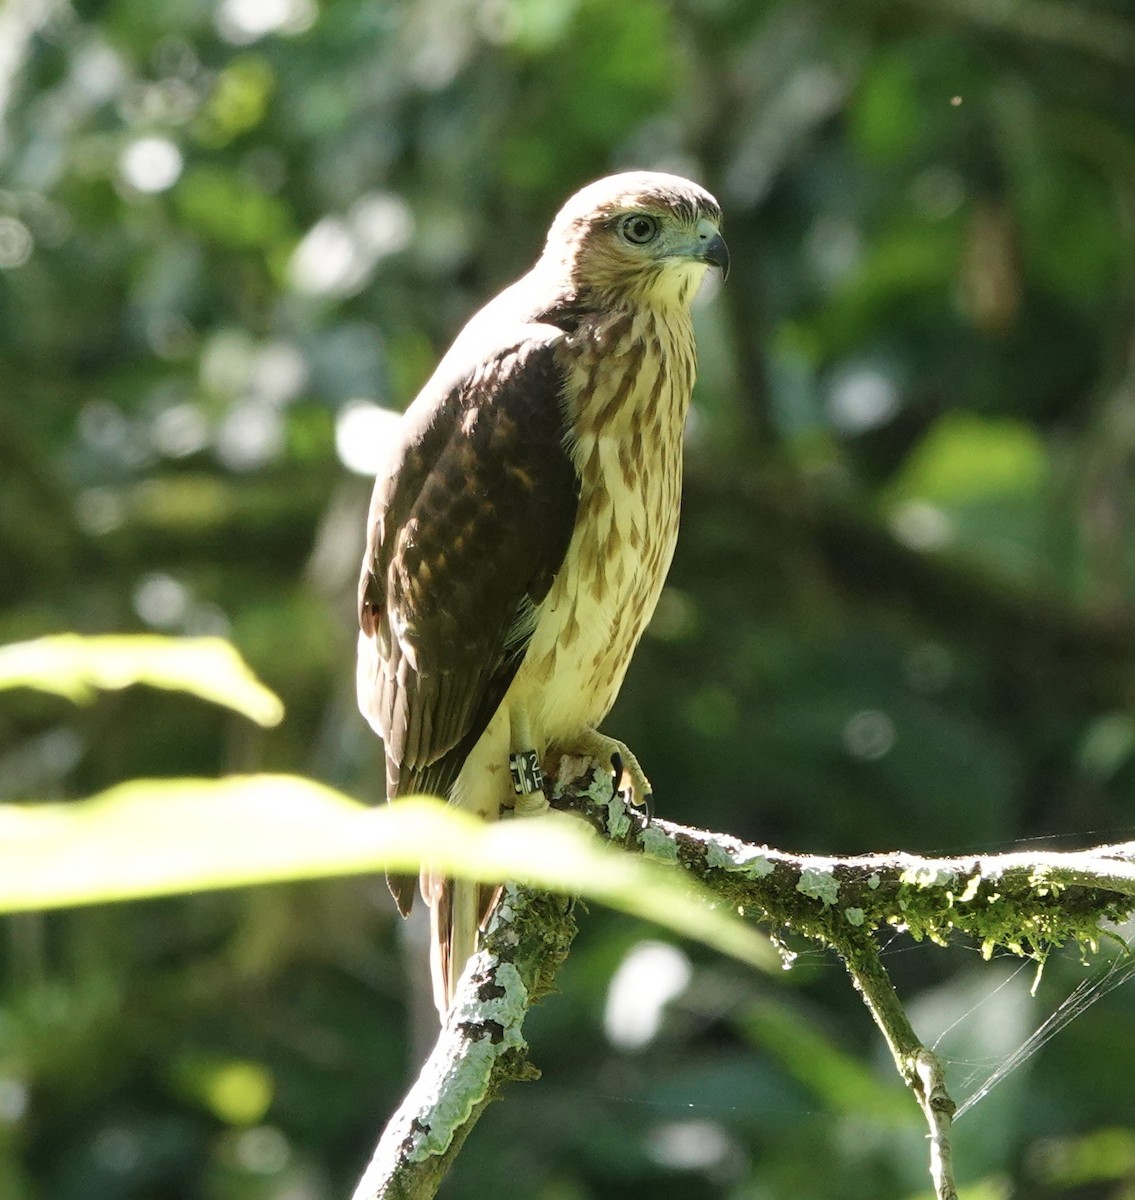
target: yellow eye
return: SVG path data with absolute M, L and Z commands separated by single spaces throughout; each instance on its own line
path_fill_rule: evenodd
M 636 245 L 643 245 L 649 243 L 657 237 L 659 230 L 659 224 L 656 218 L 648 214 L 642 213 L 636 213 L 625 218 L 621 225 L 621 233 L 625 240 Z

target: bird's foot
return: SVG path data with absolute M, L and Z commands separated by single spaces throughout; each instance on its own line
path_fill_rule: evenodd
M 572 746 L 576 753 L 602 763 L 610 763 L 613 773 L 613 789 L 624 796 L 628 802 L 637 806 L 645 806 L 649 818 L 651 812 L 652 788 L 636 757 L 622 742 L 594 730 L 589 730 Z

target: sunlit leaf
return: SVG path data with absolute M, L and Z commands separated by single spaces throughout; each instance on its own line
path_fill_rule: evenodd
M 260 56 L 244 55 L 233 60 L 218 75 L 212 92 L 195 128 L 198 139 L 205 144 L 214 147 L 226 145 L 235 137 L 254 128 L 262 121 L 275 85 L 274 74 L 268 62 Z
M 263 726 L 277 725 L 283 717 L 283 705 L 276 695 L 260 683 L 234 647 L 219 637 L 177 638 L 156 635 L 90 636 L 63 634 L 0 647 L 0 689 L 25 687 L 60 695 L 80 704 L 92 701 L 96 690 L 114 690 L 140 683 L 169 690 L 186 692 L 237 711 Z
M 215 166 L 200 166 L 186 172 L 173 193 L 176 206 L 185 225 L 226 246 L 243 248 L 271 246 L 289 237 L 292 223 L 288 208 L 281 199 L 253 186 L 232 173 Z
M 275 1089 L 272 1073 L 267 1066 L 255 1061 L 217 1056 L 188 1048 L 170 1064 L 170 1075 L 177 1090 L 205 1107 L 226 1124 L 240 1126 L 253 1126 L 262 1120 L 270 1107 Z
M 1022 421 L 1007 418 L 987 419 L 969 413 L 953 412 L 939 420 L 912 453 L 892 490 L 895 500 L 915 499 L 950 505 L 993 496 L 1018 495 L 1035 491 L 1046 478 L 1047 460 L 1044 444 L 1034 429 Z
M 581 894 L 665 926 L 752 964 L 771 967 L 776 959 L 762 935 L 694 889 L 688 877 L 660 863 L 611 848 L 578 819 L 560 813 L 491 825 L 428 797 L 372 809 L 317 783 L 300 777 L 262 775 L 221 779 L 140 780 L 122 784 L 88 800 L 66 804 L 0 806 L 0 911 L 34 910 L 282 881 L 364 873 L 380 870 L 415 871 L 424 860 L 446 873 L 491 882 L 506 879 L 558 891 Z

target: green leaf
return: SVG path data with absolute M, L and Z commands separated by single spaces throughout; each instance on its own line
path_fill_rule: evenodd
M 909 59 L 896 54 L 886 55 L 880 54 L 866 71 L 850 107 L 851 129 L 854 139 L 862 151 L 877 163 L 886 164 L 901 161 L 918 144 L 924 126 L 923 115 L 919 110 L 917 77 Z
M 275 77 L 271 66 L 263 57 L 250 54 L 235 58 L 218 74 L 211 94 L 194 129 L 199 141 L 212 148 L 225 146 L 236 137 L 258 126 L 264 117 L 275 86 Z
M 280 699 L 259 681 L 232 645 L 219 637 L 177 638 L 156 635 L 90 636 L 63 634 L 0 647 L 0 690 L 19 687 L 32 688 L 66 697 L 76 703 L 91 703 L 96 689 L 117 690 L 137 683 L 188 693 L 235 710 L 263 726 L 278 725 L 285 713 Z
M 1023 421 L 1008 418 L 988 419 L 964 412 L 951 412 L 940 419 L 917 446 L 890 490 L 892 502 L 916 499 L 948 506 L 985 498 L 1035 494 L 1048 476 L 1048 463 L 1044 444 L 1034 429 Z
M 139 780 L 122 784 L 89 799 L 71 803 L 0 806 L 0 912 L 34 910 L 258 884 L 390 870 L 415 872 L 424 861 L 448 874 L 489 882 L 509 879 L 530 886 L 583 895 L 664 926 L 752 964 L 771 969 L 779 962 L 764 937 L 729 911 L 713 907 L 714 899 L 683 872 L 606 844 L 581 820 L 562 813 L 490 824 L 434 799 L 414 798 L 372 809 L 314 781 L 292 776 L 259 775 L 220 779 Z
M 767 999 L 746 1008 L 737 1019 L 739 1027 L 751 1043 L 776 1056 L 790 1074 L 833 1109 L 858 1118 L 867 1118 L 890 1126 L 905 1127 L 917 1122 L 918 1114 L 905 1093 L 878 1078 L 872 1068 L 844 1050 L 797 1006 L 790 1006 Z
M 292 221 L 287 205 L 279 197 L 269 194 L 235 173 L 216 166 L 199 166 L 186 172 L 173 190 L 173 197 L 181 219 L 188 228 L 199 232 L 222 246 L 246 249 L 272 247 L 292 237 Z
M 1135 1132 L 1121 1127 L 1109 1126 L 1077 1135 L 1049 1139 L 1045 1144 L 1045 1153 L 1040 1160 L 1040 1176 L 1046 1183 L 1061 1189 L 1081 1188 L 1089 1184 L 1129 1179 L 1135 1170 Z

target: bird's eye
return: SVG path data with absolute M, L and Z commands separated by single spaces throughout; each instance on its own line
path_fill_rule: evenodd
M 636 245 L 641 245 L 649 243 L 659 234 L 659 224 L 657 219 L 650 215 L 642 213 L 627 216 L 621 224 L 622 237 L 629 242 Z

